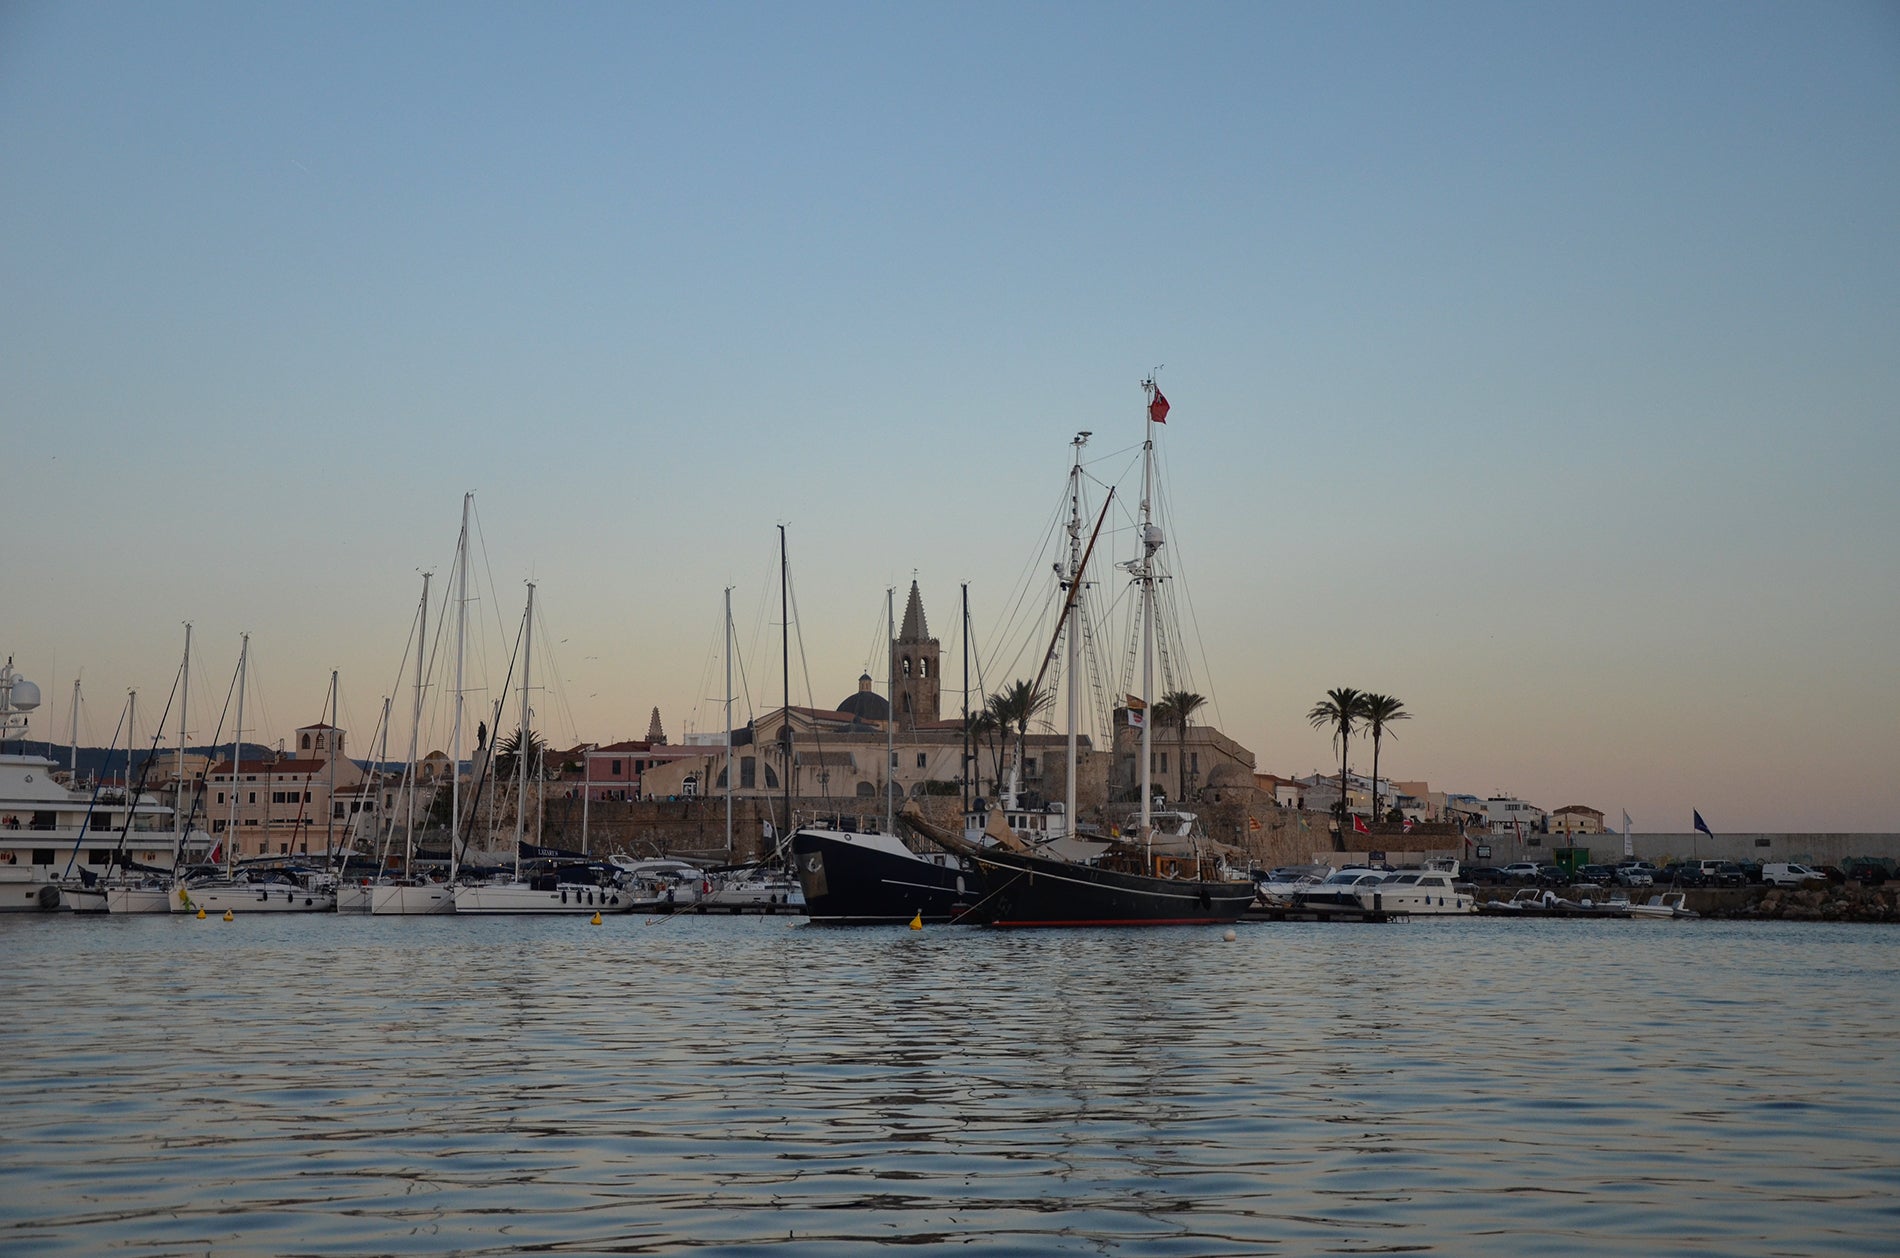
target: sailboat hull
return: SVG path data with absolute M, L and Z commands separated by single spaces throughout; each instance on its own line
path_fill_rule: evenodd
M 374 915 L 428 915 L 454 912 L 455 904 L 451 887 L 445 884 L 425 884 L 421 885 L 373 885 L 370 889 L 370 912 Z
M 497 914 L 566 914 L 621 913 L 633 911 L 635 901 L 631 891 L 566 884 L 548 890 L 521 883 L 459 885 L 453 892 L 453 910 L 458 913 Z
M 200 910 L 213 915 L 228 911 L 236 913 L 278 912 L 326 913 L 335 911 L 336 899 L 335 893 L 276 883 L 228 883 L 184 887 L 182 896 L 175 895 L 168 905 L 172 912 L 194 913 Z
M 990 889 L 980 910 L 984 923 L 1001 927 L 1218 925 L 1237 922 L 1256 895 L 1252 882 L 1198 881 L 1155 877 L 1002 850 L 985 850 L 973 858 L 983 867 Z
M 981 896 L 982 878 L 973 870 L 967 871 L 951 857 L 942 862 L 907 852 L 900 853 L 874 841 L 875 836 L 802 830 L 793 833 L 791 844 L 809 918 L 815 924 L 844 925 L 902 924 L 921 916 L 924 922 L 944 923 L 961 919 Z

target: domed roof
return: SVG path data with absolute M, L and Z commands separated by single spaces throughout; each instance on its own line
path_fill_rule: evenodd
M 889 718 L 890 706 L 887 700 L 871 690 L 872 681 L 868 673 L 860 676 L 859 689 L 837 705 L 837 710 L 851 715 L 859 720 L 883 722 Z

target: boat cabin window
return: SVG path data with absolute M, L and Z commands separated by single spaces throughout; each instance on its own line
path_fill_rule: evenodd
M 52 865 L 56 859 L 54 849 L 33 849 L 31 858 L 34 865 Z
M 103 810 L 94 810 L 90 823 L 90 828 L 94 830 L 109 830 L 115 828 L 115 823 L 110 814 Z
M 48 809 L 43 811 L 34 811 L 30 829 L 39 830 L 52 830 L 56 828 L 56 814 Z

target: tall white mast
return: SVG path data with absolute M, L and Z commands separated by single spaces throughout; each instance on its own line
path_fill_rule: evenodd
M 1145 436 L 1143 450 L 1143 487 L 1140 507 L 1142 556 L 1140 573 L 1143 657 L 1142 662 L 1142 699 L 1144 706 L 1140 740 L 1140 825 L 1147 844 L 1148 864 L 1152 872 L 1152 824 L 1151 819 L 1152 763 L 1151 737 L 1152 732 L 1153 638 L 1154 612 L 1153 603 L 1154 555 L 1162 543 L 1161 531 L 1152 524 L 1153 405 L 1157 390 L 1152 377 L 1143 383 L 1147 399 Z
M 895 649 L 897 635 L 894 619 L 894 587 L 887 587 L 887 627 L 889 631 L 889 642 L 887 646 L 887 690 L 890 700 L 887 706 L 887 749 L 885 778 L 885 834 L 895 834 L 893 794 L 895 788 L 895 767 L 894 734 L 897 715 Z
M 419 730 L 423 696 L 423 675 L 429 589 L 432 573 L 424 572 L 417 640 L 415 687 L 412 723 L 412 735 L 409 750 L 407 775 L 409 788 L 406 794 L 404 876 L 410 876 L 414 850 L 414 826 L 419 748 Z
M 464 699 L 463 693 L 465 648 L 468 521 L 473 494 L 465 492 L 460 537 L 458 541 L 456 582 L 458 606 L 454 708 L 451 741 L 451 785 L 450 880 L 454 881 L 459 865 L 459 789 L 462 752 Z
M 462 659 L 467 642 L 467 620 L 469 616 L 469 504 L 476 494 L 462 494 L 462 538 L 456 542 L 456 718 L 448 736 L 451 760 L 448 764 L 448 880 L 453 883 L 462 855 L 462 692 Z
M 520 721 L 517 737 L 517 793 L 515 835 L 515 875 L 518 880 L 520 873 L 520 848 L 524 833 L 529 747 L 529 708 L 532 620 L 535 583 L 529 582 L 522 637 L 523 645 L 523 658 Z
M 71 733 L 69 769 L 69 776 L 72 786 L 76 789 L 78 785 L 76 769 L 78 744 L 78 733 L 81 690 L 81 680 L 76 676 L 73 685 L 73 696 L 71 708 Z
M 1075 453 L 1071 479 L 1071 508 L 1068 606 L 1069 616 L 1063 631 L 1066 635 L 1065 666 L 1067 685 L 1067 759 L 1064 824 L 1072 837 L 1076 832 L 1076 812 L 1078 804 L 1077 779 L 1079 766 L 1078 729 L 1080 718 L 1080 702 L 1077 619 L 1081 612 L 1082 580 L 1081 566 L 1080 509 L 1081 452 L 1091 433 L 1085 431 L 1077 434 L 1073 443 Z
M 731 607 L 731 587 L 727 586 L 724 592 L 725 615 L 724 640 L 726 686 L 725 709 L 725 831 L 727 863 L 731 864 L 733 857 L 733 735 L 732 716 L 733 694 L 732 657 L 733 629 Z
M 187 734 L 186 713 L 189 689 L 189 665 L 192 624 L 185 622 L 185 645 L 181 673 L 177 759 L 177 792 L 174 798 L 175 829 L 174 866 L 182 849 L 186 826 L 184 805 L 185 793 L 185 762 Z
M 336 778 L 336 762 L 340 755 L 337 703 L 338 683 L 338 670 L 333 669 L 330 704 L 329 754 L 327 758 L 328 778 L 328 803 L 326 807 L 326 829 L 325 862 L 326 869 L 330 868 L 335 859 L 334 827 Z
M 238 787 L 240 782 L 241 752 L 243 727 L 242 723 L 249 634 L 244 632 L 241 636 L 241 649 L 237 687 L 236 724 L 232 746 L 232 785 L 225 848 L 228 873 L 235 874 L 235 848 L 238 830 Z
M 133 780 L 132 776 L 134 753 L 137 746 L 135 731 L 136 699 L 137 688 L 130 688 L 128 692 L 127 723 L 127 760 L 124 778 L 125 800 L 129 807 L 132 802 Z

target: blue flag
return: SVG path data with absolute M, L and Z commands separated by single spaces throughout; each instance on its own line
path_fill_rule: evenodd
M 1694 817 L 1694 829 L 1710 836 L 1713 837 L 1713 834 L 1709 827 L 1697 810 L 1692 810 Z

